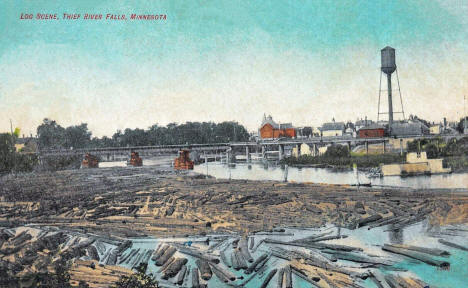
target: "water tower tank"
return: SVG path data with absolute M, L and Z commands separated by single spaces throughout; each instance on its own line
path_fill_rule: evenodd
M 381 50 L 381 69 L 383 73 L 389 74 L 393 73 L 396 69 L 395 56 L 395 49 L 391 47 L 387 46 Z

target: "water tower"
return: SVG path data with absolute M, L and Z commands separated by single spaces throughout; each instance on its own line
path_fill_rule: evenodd
M 378 113 L 377 122 L 381 114 L 387 114 L 384 112 L 380 112 L 380 100 L 381 92 L 386 90 L 382 90 L 381 84 L 382 80 L 382 73 L 386 74 L 387 78 L 388 96 L 388 119 L 389 130 L 391 134 L 391 129 L 393 122 L 393 115 L 396 113 L 402 113 L 404 118 L 403 106 L 400 88 L 397 68 L 395 58 L 395 49 L 391 47 L 387 46 L 381 50 L 381 70 L 380 79 L 379 96 Z M 392 93 L 392 73 L 396 71 L 397 81 L 398 87 L 398 91 L 400 95 L 401 112 L 393 112 Z

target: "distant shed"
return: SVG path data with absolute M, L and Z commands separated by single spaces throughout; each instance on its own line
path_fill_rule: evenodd
M 374 124 L 368 126 L 360 128 L 359 131 L 359 138 L 375 138 L 382 137 L 386 136 L 386 131 L 384 127 L 380 125 Z

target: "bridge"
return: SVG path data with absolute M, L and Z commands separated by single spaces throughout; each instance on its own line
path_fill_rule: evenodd
M 39 150 L 39 157 L 55 157 L 77 155 L 82 155 L 89 153 L 99 157 L 102 162 L 110 161 L 127 160 L 132 152 L 138 152 L 141 157 L 151 157 L 163 155 L 175 155 L 182 149 L 187 149 L 191 151 L 193 159 L 197 160 L 210 159 L 219 159 L 224 157 L 230 161 L 235 161 L 236 155 L 243 155 L 246 161 L 250 161 L 253 155 L 264 158 L 271 158 L 271 154 L 276 154 L 278 159 L 283 159 L 286 150 L 297 147 L 300 152 L 300 145 L 304 143 L 310 145 L 314 152 L 320 147 L 335 144 L 347 145 L 350 149 L 359 145 L 365 145 L 366 149 L 371 144 L 382 144 L 384 152 L 390 141 L 395 141 L 396 139 L 388 137 L 370 138 L 354 138 L 350 136 L 344 136 L 340 137 L 317 137 L 292 139 L 288 138 L 284 139 L 265 139 L 255 142 L 243 142 L 196 144 L 166 145 L 124 147 L 87 148 L 79 149 L 55 149 Z M 423 136 L 411 136 L 397 139 L 404 140 L 444 138 L 445 141 L 449 138 L 459 138 L 463 136 L 457 135 L 442 136 L 436 135 L 427 135 Z

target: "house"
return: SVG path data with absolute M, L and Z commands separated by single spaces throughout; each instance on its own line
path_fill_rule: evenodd
M 345 124 L 342 122 L 335 122 L 334 118 L 333 121 L 333 122 L 324 123 L 321 128 L 321 131 L 322 137 L 330 137 L 343 136 L 343 134 L 345 130 Z
M 297 157 L 301 156 L 302 155 L 308 155 L 317 156 L 314 154 L 316 154 L 313 150 L 308 144 L 304 143 L 303 143 L 299 146 L 299 150 L 298 147 L 293 147 L 292 152 L 292 156 Z
M 430 131 L 428 127 L 422 123 L 418 121 L 409 121 L 407 122 L 394 122 L 391 127 L 391 135 L 400 136 L 420 136 L 424 135 L 429 134 L 429 130 Z
M 18 138 L 16 141 L 15 146 L 16 151 L 19 152 L 36 152 L 37 150 L 37 141 L 35 138 L 31 137 L 25 137 L 23 136 L 22 138 Z
M 279 124 L 273 121 L 271 114 L 267 118 L 264 114 L 263 120 L 261 126 L 259 130 L 259 134 L 262 139 L 266 139 L 281 138 L 285 137 L 288 138 L 295 138 L 297 135 L 296 129 L 292 125 L 291 123 L 287 123 Z
M 430 128 L 429 126 L 430 134 L 436 135 L 441 134 L 443 130 L 443 126 L 441 124 L 437 124 L 436 125 L 432 125 Z
M 377 124 L 372 124 L 361 128 L 358 132 L 359 134 L 359 138 L 376 138 L 383 137 L 386 135 L 386 131 L 384 126 Z
M 425 151 L 419 153 L 415 152 L 407 153 L 406 158 L 406 163 L 402 164 L 391 164 L 381 165 L 381 171 L 384 176 L 404 176 L 426 174 L 439 174 L 450 173 L 452 169 L 443 167 L 443 159 L 428 159 Z
M 354 126 L 357 133 L 361 128 L 366 127 L 375 123 L 371 120 L 368 120 L 366 116 L 366 119 L 363 120 L 362 118 L 354 123 Z

